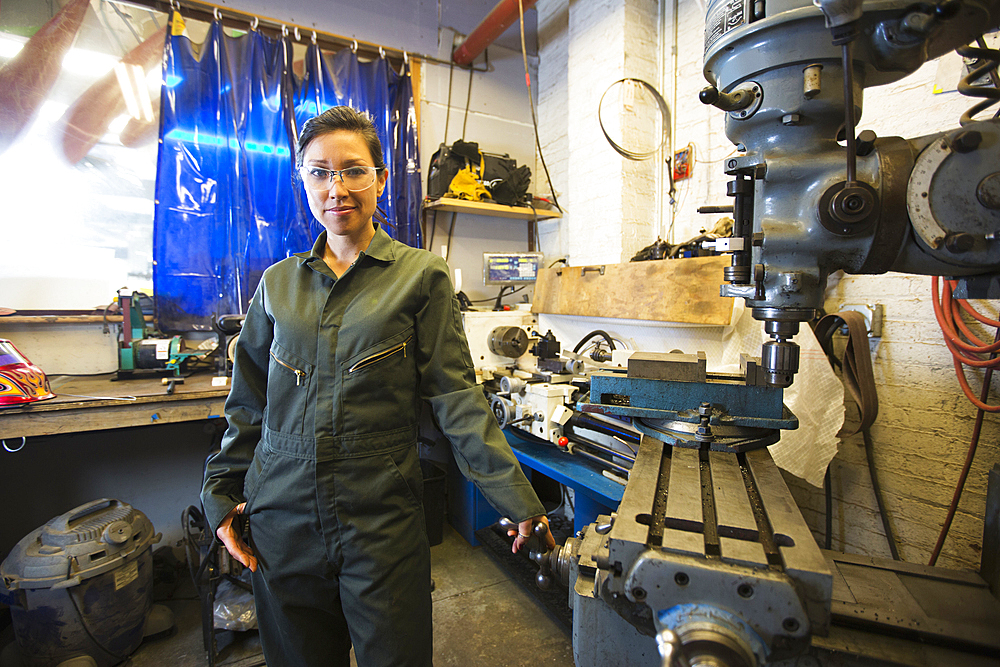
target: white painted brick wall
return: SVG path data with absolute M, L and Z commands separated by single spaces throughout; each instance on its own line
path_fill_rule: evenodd
M 672 103 L 674 149 L 695 144 L 694 178 L 678 183 L 675 217 L 666 206 L 663 219 L 648 230 L 623 190 L 603 187 L 589 165 L 614 159 L 594 121 L 595 99 L 615 77 L 657 53 L 656 45 L 635 38 L 647 35 L 626 18 L 641 4 L 619 0 L 571 3 L 567 0 L 543 0 L 538 3 L 540 45 L 540 116 L 547 119 L 541 138 L 548 161 L 565 166 L 565 180 L 556 185 L 569 213 L 563 221 L 547 225 L 542 232 L 542 249 L 554 257 L 569 251 L 573 265 L 623 258 L 632 243 L 647 244 L 656 237 L 650 230 L 674 224 L 673 242 L 687 239 L 717 219 L 694 212 L 702 204 L 729 204 L 721 161 L 735 150 L 724 134 L 724 113 L 701 105 L 696 94 L 707 84 L 702 74 L 703 11 L 691 0 L 680 2 L 677 44 L 671 44 L 674 20 L 668 3 L 664 54 L 669 68 L 671 48 L 677 48 L 677 72 L 668 72 L 661 93 Z M 834 313 L 847 304 L 882 303 L 885 307 L 884 337 L 873 347 L 875 376 L 880 398 L 880 416 L 872 428 L 875 456 L 891 522 L 905 560 L 925 563 L 936 540 L 962 466 L 976 411 L 961 393 L 932 310 L 928 277 L 891 274 L 880 276 L 847 276 L 837 273 L 831 279 L 824 308 Z M 957 127 L 958 116 L 971 104 L 957 93 L 930 94 L 938 66 L 934 61 L 898 83 L 866 91 L 859 128 L 909 138 Z M 862 437 L 846 437 L 832 466 L 834 505 L 833 548 L 861 554 L 889 555 L 868 476 Z M 976 459 L 939 565 L 976 569 L 980 560 L 986 472 L 1000 457 L 1000 419 L 987 413 Z M 818 538 L 824 525 L 822 492 L 788 475 L 791 488 Z M 998 302 L 975 302 L 980 311 L 996 318 Z M 967 372 L 975 392 L 981 385 L 981 372 Z M 849 399 L 848 422 L 857 421 L 857 409 Z M 622 242 L 605 237 L 606 233 L 624 235 Z M 622 36 L 623 24 L 635 32 Z M 982 339 L 993 336 L 980 328 Z M 644 189 L 637 199 L 650 196 Z
M 657 80 L 657 4 L 652 0 L 602 0 L 584 3 L 555 0 L 538 4 L 539 41 L 539 105 L 540 141 L 565 217 L 560 221 L 539 224 L 541 245 L 549 257 L 568 256 L 575 265 L 626 261 L 640 248 L 650 243 L 655 219 L 655 164 L 627 162 L 604 141 L 596 113 L 601 94 L 615 81 L 626 76 Z M 630 48 L 638 41 L 644 48 Z M 536 161 L 536 169 L 540 174 L 541 164 Z

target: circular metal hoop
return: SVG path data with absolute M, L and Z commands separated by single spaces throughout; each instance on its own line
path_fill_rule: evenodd
M 668 104 L 652 84 L 640 79 L 626 77 L 618 80 L 609 85 L 601 97 L 598 108 L 598 120 L 603 134 L 613 149 L 625 158 L 635 161 L 641 161 L 651 158 L 666 144 L 670 134 L 669 127 L 670 114 Z M 662 135 L 659 143 L 653 150 L 643 152 L 631 151 L 621 146 L 611 138 L 604 126 L 601 112 L 607 94 L 616 86 L 626 82 L 635 83 L 646 89 L 654 98 L 660 110 L 662 123 Z

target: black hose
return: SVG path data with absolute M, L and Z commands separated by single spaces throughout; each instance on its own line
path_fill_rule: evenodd
M 578 353 L 580 349 L 584 346 L 584 344 L 594 337 L 599 335 L 605 339 L 609 345 L 611 350 L 617 349 L 610 335 L 606 332 L 602 330 L 594 330 L 581 339 L 574 348 L 573 352 Z
M 831 470 L 831 466 L 828 464 L 824 478 L 825 508 L 825 544 L 824 548 L 828 550 L 832 549 L 832 493 Z
M 895 538 L 890 524 L 889 519 L 884 503 L 875 467 L 872 442 L 870 433 L 868 428 L 863 428 L 862 433 L 864 438 L 866 455 L 875 498 L 877 503 L 881 520 L 891 554 L 894 560 L 901 560 L 899 556 Z

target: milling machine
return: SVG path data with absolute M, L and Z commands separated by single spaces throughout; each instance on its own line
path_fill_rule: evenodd
M 821 551 L 765 447 L 797 421 L 783 406 L 782 393 L 798 370 L 798 349 L 790 339 L 819 309 L 830 272 L 876 274 L 890 271 L 959 277 L 968 297 L 993 297 L 1000 260 L 1000 123 L 996 118 L 976 119 L 980 104 L 954 128 L 915 139 L 854 134 L 864 88 L 901 80 L 928 60 L 954 50 L 986 61 L 961 84 L 960 91 L 996 101 L 1000 90 L 969 85 L 998 64 L 998 52 L 966 46 L 1000 23 L 999 0 L 943 0 L 935 2 L 806 0 L 709 0 L 707 9 L 704 73 L 711 84 L 700 98 L 727 113 L 726 134 L 743 155 L 726 160 L 730 196 L 734 197 L 734 236 L 712 243 L 716 250 L 733 253 L 721 294 L 744 299 L 771 338 L 736 377 L 709 373 L 696 360 L 633 354 L 626 370 L 592 372 L 589 395 L 578 402 L 579 411 L 631 417 L 643 435 L 618 512 L 599 519 L 553 552 L 533 553 L 542 586 L 555 579 L 569 586 L 576 666 L 623 665 L 754 667 L 761 665 L 996 665 L 1000 650 L 1000 604 L 989 589 L 1000 590 L 996 534 L 986 535 L 983 575 Z

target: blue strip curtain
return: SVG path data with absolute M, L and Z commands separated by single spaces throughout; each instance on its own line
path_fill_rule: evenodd
M 364 63 L 348 48 L 329 56 L 313 44 L 307 50 L 301 78 L 293 72 L 292 43 L 288 38 L 272 39 L 254 31 L 238 37 L 226 36 L 219 21 L 214 21 L 203 44 L 195 44 L 183 36 L 168 35 L 165 52 L 154 227 L 154 299 L 159 327 L 164 331 L 210 330 L 213 317 L 244 312 L 264 270 L 278 260 L 309 248 L 322 228 L 312 217 L 294 167 L 295 142 L 304 121 L 332 106 L 347 105 L 371 115 L 382 142 L 390 179 L 379 203 L 389 222 L 387 233 L 412 247 L 422 246 L 419 221 L 421 194 L 416 120 L 409 71 L 398 75 L 384 58 Z

